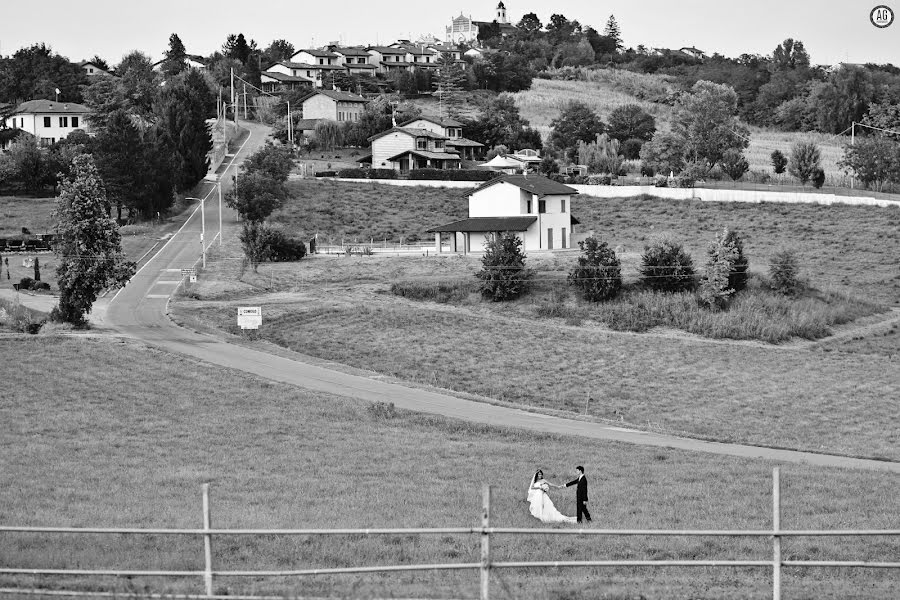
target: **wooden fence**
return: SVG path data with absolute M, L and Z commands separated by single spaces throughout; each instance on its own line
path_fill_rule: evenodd
M 772 569 L 773 600 L 782 599 L 782 567 L 900 569 L 900 562 L 783 560 L 781 548 L 782 539 L 790 537 L 900 537 L 900 530 L 785 530 L 781 528 L 780 474 L 777 466 L 773 471 L 773 525 L 771 530 L 668 530 L 545 528 L 513 528 L 491 527 L 491 487 L 484 486 L 481 527 L 353 529 L 212 529 L 208 484 L 202 484 L 203 529 L 74 528 L 50 527 L 0 526 L 0 532 L 77 534 L 202 536 L 204 544 L 204 567 L 202 571 L 18 568 L 0 567 L 0 574 L 39 575 L 151 577 L 202 577 L 206 595 L 180 595 L 142 594 L 141 597 L 200 599 L 220 598 L 264 600 L 263 596 L 215 596 L 213 592 L 214 578 L 302 577 L 328 575 L 384 573 L 393 572 L 466 570 L 478 571 L 480 578 L 480 600 L 489 600 L 491 572 L 498 569 L 601 567 L 733 567 Z M 481 542 L 480 562 L 469 563 L 415 564 L 291 570 L 223 571 L 214 570 L 213 537 L 236 536 L 303 536 L 458 535 L 463 534 L 478 535 Z M 611 560 L 496 562 L 491 559 L 491 540 L 498 535 L 693 537 L 751 537 L 772 539 L 772 560 Z M 59 590 L 0 588 L 0 594 L 56 596 L 129 596 L 122 594 Z

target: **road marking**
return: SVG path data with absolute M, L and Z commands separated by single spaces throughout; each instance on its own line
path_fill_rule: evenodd
M 145 298 L 152 299 L 167 299 L 171 296 L 168 294 L 148 294 Z
M 161 272 L 173 272 L 180 273 L 181 271 L 181 269 L 173 268 L 169 268 L 165 269 L 161 269 Z

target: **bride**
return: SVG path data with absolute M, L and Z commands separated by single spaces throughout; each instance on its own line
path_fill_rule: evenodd
M 536 518 L 545 523 L 576 523 L 576 517 L 568 517 L 559 512 L 555 507 L 548 493 L 550 487 L 562 488 L 563 486 L 553 484 L 545 480 L 542 471 L 538 470 L 535 474 L 528 490 L 527 500 L 530 506 L 530 513 Z

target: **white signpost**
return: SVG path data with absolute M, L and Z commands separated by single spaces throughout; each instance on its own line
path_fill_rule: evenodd
M 195 268 L 190 268 L 184 269 L 184 267 L 181 271 L 181 275 L 182 279 L 189 279 L 191 283 L 196 281 L 197 274 Z
M 241 329 L 258 329 L 262 323 L 262 318 L 261 307 L 238 307 L 237 322 Z

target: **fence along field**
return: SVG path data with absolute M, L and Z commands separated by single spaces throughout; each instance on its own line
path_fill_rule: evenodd
M 0 568 L 0 574 L 141 577 L 203 577 L 205 598 L 221 597 L 214 593 L 214 578 L 253 578 L 286 577 L 297 578 L 334 575 L 465 570 L 477 570 L 479 574 L 479 600 L 489 600 L 491 596 L 491 572 L 503 569 L 527 570 L 545 568 L 633 567 L 644 568 L 682 567 L 771 569 L 773 600 L 782 600 L 782 572 L 784 567 L 817 568 L 900 569 L 900 561 L 832 560 L 807 560 L 785 559 L 782 552 L 782 539 L 805 537 L 900 537 L 900 530 L 785 530 L 781 528 L 781 492 L 780 471 L 778 467 L 773 469 L 772 494 L 772 526 L 770 530 L 668 530 L 569 528 L 501 528 L 491 526 L 491 486 L 484 486 L 480 527 L 328 529 L 212 529 L 209 483 L 202 486 L 202 529 L 154 529 L 87 527 L 81 528 L 51 527 L 0 526 L 0 532 L 49 533 L 64 535 L 151 535 L 200 537 L 203 541 L 203 571 L 165 571 L 161 570 Z M 478 535 L 481 547 L 480 562 L 414 563 L 392 565 L 331 567 L 310 569 L 219 570 L 214 567 L 213 538 L 272 536 L 387 536 L 392 535 L 415 537 L 434 535 Z M 644 538 L 671 537 L 698 538 L 725 537 L 772 538 L 771 560 L 747 559 L 671 560 L 667 559 L 503 561 L 493 560 L 491 552 L 492 539 L 496 536 L 631 536 Z M 39 589 L 0 588 L 0 594 L 42 593 Z M 83 595 L 83 590 L 58 590 L 57 595 Z

